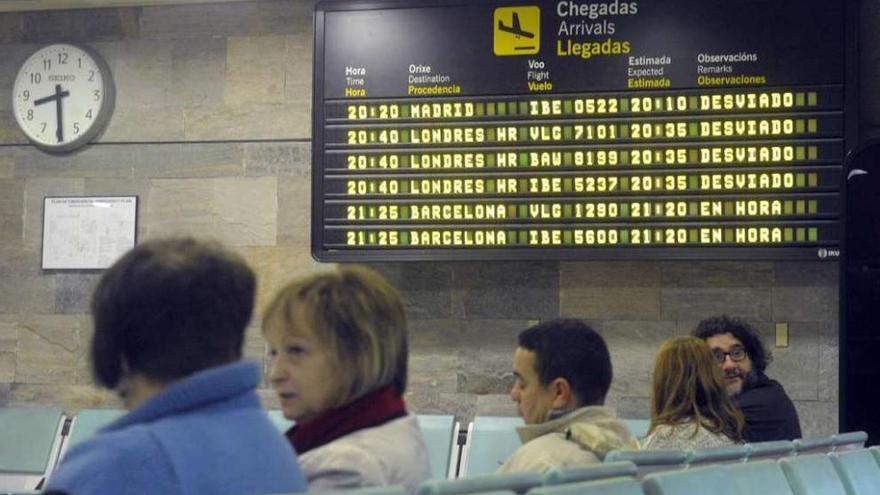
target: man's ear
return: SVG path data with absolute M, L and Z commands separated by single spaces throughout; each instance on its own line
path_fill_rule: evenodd
M 577 401 L 571 386 L 567 379 L 560 377 L 558 377 L 551 382 L 551 388 L 554 394 L 554 399 L 552 405 L 552 409 L 568 409 L 575 405 Z

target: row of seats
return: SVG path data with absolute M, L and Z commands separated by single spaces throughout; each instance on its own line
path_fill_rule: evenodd
M 710 493 L 718 495 L 880 495 L 880 450 L 873 448 L 820 454 L 796 455 L 773 460 L 768 459 L 730 464 L 717 464 L 652 473 L 639 480 L 637 476 L 638 466 L 631 461 L 609 462 L 583 468 L 554 470 L 546 474 L 528 473 L 477 476 L 450 480 L 432 480 L 421 484 L 414 495 L 702 495 Z M 407 495 L 401 487 L 382 487 L 326 493 L 321 495 Z
M 92 436 L 99 428 L 123 414 L 123 410 L 82 410 L 68 421 L 61 410 L 48 408 L 34 409 L 0 408 L 0 479 L 0 491 L 36 487 L 41 480 L 49 475 L 57 462 L 69 448 Z M 463 442 L 459 442 L 460 425 L 452 415 L 416 415 L 428 448 L 434 479 L 474 477 L 494 473 L 500 464 L 521 445 L 515 428 L 524 424 L 520 418 L 506 417 L 478 417 L 469 425 Z M 641 478 L 651 472 L 707 463 L 734 462 L 817 452 L 829 452 L 861 447 L 867 438 L 863 431 L 788 442 L 770 442 L 703 451 L 671 451 L 611 452 L 605 461 L 630 461 L 637 466 L 637 476 Z M 647 420 L 624 420 L 635 436 L 642 437 L 648 432 Z M 279 411 L 270 411 L 268 415 L 281 432 L 287 429 L 294 423 L 285 419 Z

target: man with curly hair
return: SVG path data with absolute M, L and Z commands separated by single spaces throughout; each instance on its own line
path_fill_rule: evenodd
M 740 319 L 722 315 L 708 318 L 699 323 L 693 335 L 706 341 L 722 370 L 727 390 L 744 415 L 746 424 L 743 436 L 746 442 L 758 442 L 776 440 L 791 440 L 802 437 L 796 409 L 780 383 L 766 376 L 765 369 L 772 360 L 772 355 L 764 346 L 756 329 Z

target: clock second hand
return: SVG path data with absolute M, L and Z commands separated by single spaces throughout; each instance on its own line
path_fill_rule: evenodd
M 38 99 L 34 101 L 34 106 L 42 105 L 51 101 L 56 101 L 56 115 L 57 119 L 56 136 L 58 142 L 62 142 L 63 140 L 62 98 L 69 96 L 69 91 L 62 91 L 61 85 L 55 85 L 55 94 L 42 98 Z

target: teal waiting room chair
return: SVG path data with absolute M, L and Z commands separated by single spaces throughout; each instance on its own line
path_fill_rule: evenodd
M 520 417 L 477 416 L 468 427 L 466 440 L 462 452 L 458 477 L 462 477 L 493 473 L 499 468 L 508 457 L 520 447 L 521 442 L 515 428 L 525 425 Z
M 684 467 L 687 461 L 687 453 L 682 450 L 673 450 L 646 450 L 640 451 L 618 450 L 614 450 L 605 455 L 604 462 L 610 462 L 629 461 L 637 465 L 638 470 L 637 477 L 640 479 L 651 473 L 676 469 Z
M 527 495 L 643 495 L 642 489 L 639 481 L 631 477 L 617 477 L 590 481 L 539 487 L 529 491 Z
M 590 481 L 609 478 L 628 477 L 636 477 L 638 469 L 636 465 L 629 461 L 623 461 L 619 462 L 605 462 L 589 466 L 570 468 L 555 468 L 543 475 L 543 485 L 548 486 Z
M 867 433 L 863 431 L 855 431 L 832 435 L 833 445 L 833 452 L 839 452 L 863 449 L 868 437 Z
M 420 430 L 427 447 L 433 478 L 455 478 L 458 456 L 458 432 L 461 424 L 451 415 L 436 415 L 418 414 L 417 419 Z
M 35 489 L 52 473 L 61 447 L 63 427 L 66 419 L 60 409 L 48 408 L 0 408 L 0 493 Z
M 63 459 L 65 454 L 69 449 L 90 438 L 99 430 L 105 426 L 126 413 L 126 410 L 114 409 L 84 409 L 79 411 L 72 419 L 59 456 L 59 460 Z
M 801 455 L 780 459 L 779 461 L 791 487 L 795 495 L 848 495 L 842 481 L 833 465 L 830 456 L 823 454 L 813 454 L 811 455 Z
M 506 491 L 522 494 L 535 487 L 541 486 L 543 476 L 536 472 L 519 472 L 521 473 L 487 474 L 455 479 L 436 479 L 423 482 L 416 490 L 416 495 L 455 495 L 474 494 L 487 492 Z
M 737 495 L 794 495 L 786 477 L 779 463 L 774 460 L 762 460 L 743 463 L 724 465 L 729 475 L 730 482 L 733 486 Z
M 653 473 L 646 476 L 642 481 L 642 487 L 645 495 L 737 495 L 732 484 L 726 466 L 714 465 L 693 468 Z
M 880 467 L 871 451 L 863 449 L 829 454 L 832 462 L 846 490 L 849 495 L 880 495 Z

